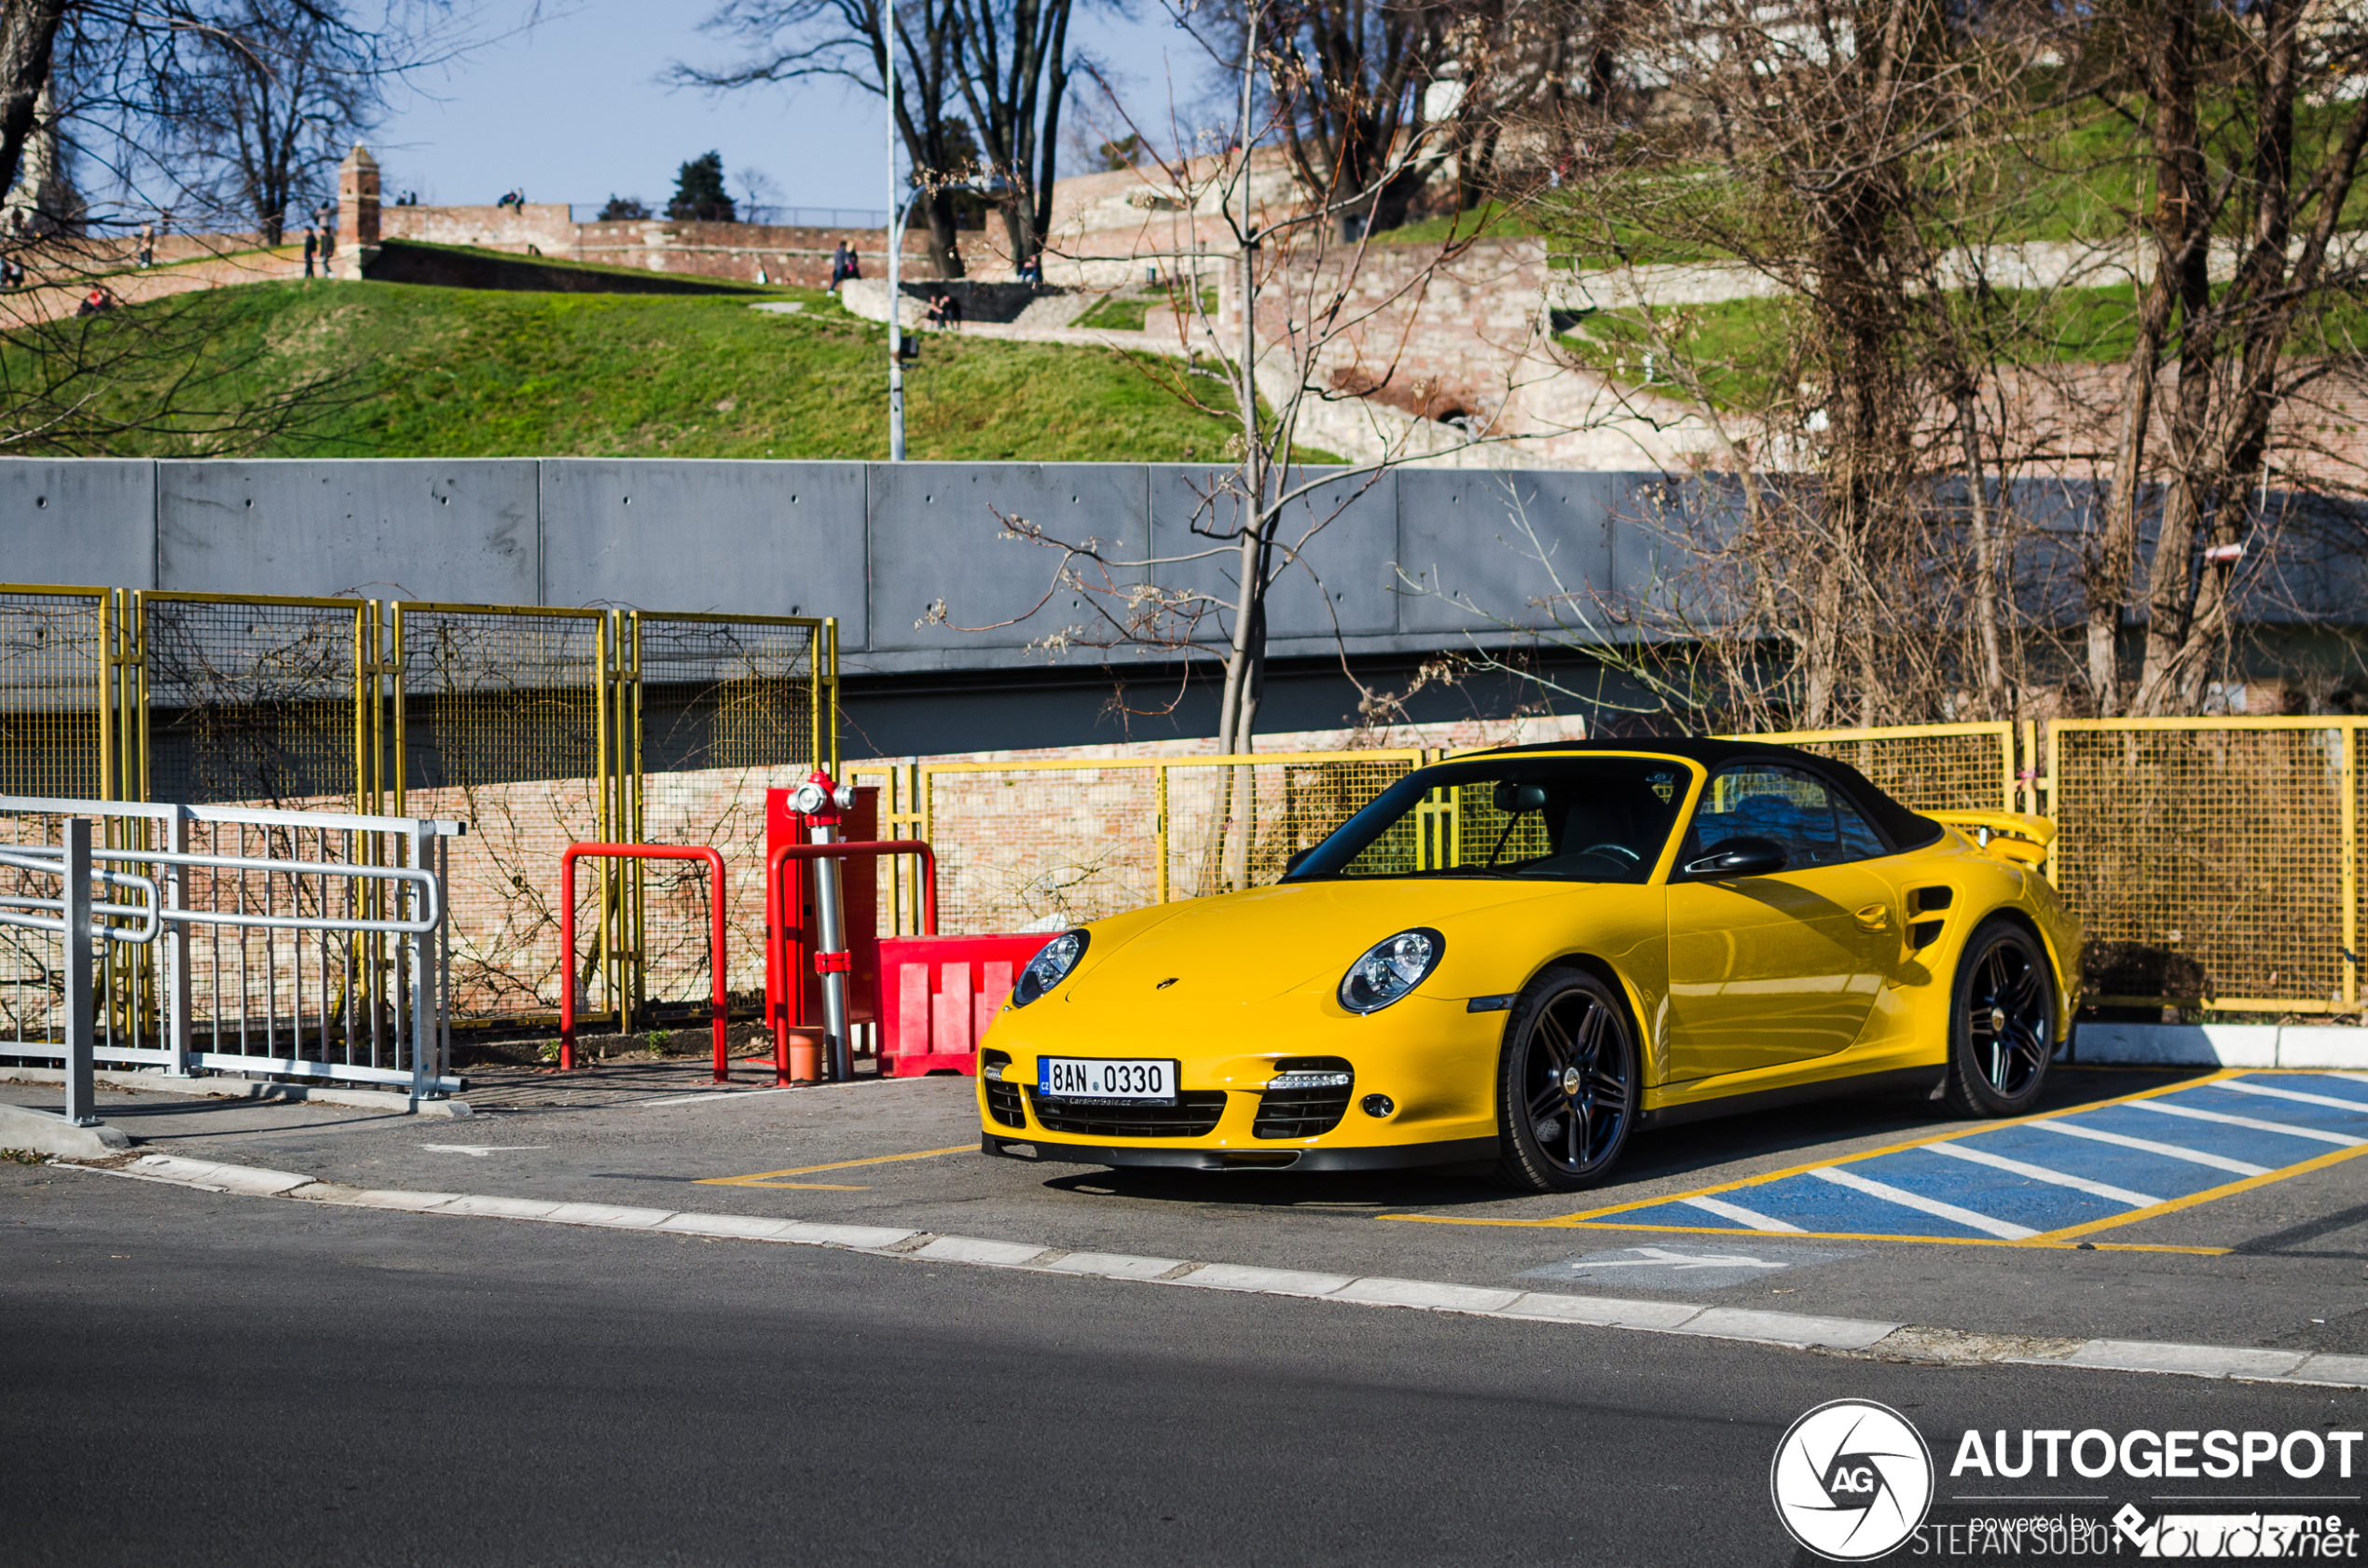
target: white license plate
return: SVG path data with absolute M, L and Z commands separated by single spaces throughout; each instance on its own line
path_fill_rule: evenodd
M 1159 1059 L 1095 1059 L 1039 1057 L 1038 1093 L 1046 1096 L 1095 1103 L 1121 1104 L 1175 1104 L 1177 1092 L 1177 1062 Z

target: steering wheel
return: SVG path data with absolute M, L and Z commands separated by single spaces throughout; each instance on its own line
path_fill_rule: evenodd
M 1642 857 L 1638 852 L 1627 846 L 1616 843 L 1606 842 L 1590 846 L 1578 852 L 1580 858 L 1600 854 L 1621 859 L 1632 864 L 1642 865 Z

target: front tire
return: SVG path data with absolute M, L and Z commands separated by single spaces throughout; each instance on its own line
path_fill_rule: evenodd
M 1962 956 L 1952 985 L 1949 1053 L 1945 1086 L 1945 1101 L 1961 1117 L 2000 1117 L 2024 1114 L 2037 1102 L 2053 1052 L 2055 992 L 2052 970 L 2041 944 L 2024 928 L 2011 920 L 1992 918 L 1976 928 Z
M 1588 971 L 1555 967 L 1534 979 L 1511 1011 L 1500 1061 L 1498 1093 L 1500 1157 L 1495 1178 L 1506 1187 L 1527 1192 L 1570 1192 L 1594 1186 L 1609 1173 L 1623 1150 L 1640 1107 L 1638 1054 L 1623 1001 L 1610 985 Z

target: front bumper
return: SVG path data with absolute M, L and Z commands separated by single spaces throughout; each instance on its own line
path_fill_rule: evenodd
M 1210 1171 L 1289 1170 L 1297 1172 L 1371 1171 L 1493 1162 L 1498 1154 L 1498 1140 L 1493 1136 L 1426 1143 L 1357 1148 L 1312 1148 L 1271 1147 L 1257 1148 L 1173 1148 L 1072 1143 L 1033 1135 L 987 1133 L 982 1135 L 982 1152 L 1010 1158 L 1027 1158 L 1010 1153 L 1014 1146 L 1033 1148 L 1036 1161 L 1121 1167 L 1149 1167 Z
M 1401 1168 L 1491 1158 L 1497 1127 L 1493 1078 L 1505 1015 L 1469 1012 L 1462 998 L 1412 997 L 1373 1016 L 1326 1017 L 1328 995 L 1242 1008 L 1238 1018 L 1177 1008 L 1175 1021 L 1128 1022 L 1049 1000 L 1023 1012 L 1007 1008 L 981 1043 L 980 1131 L 998 1144 L 1034 1146 L 1048 1159 L 1189 1169 L 1280 1168 L 1352 1170 Z M 1143 1110 L 1042 1095 L 1037 1087 L 1042 1055 L 1166 1057 L 1178 1062 L 1175 1107 Z M 1286 1073 L 1349 1073 L 1346 1087 L 1273 1087 Z M 1385 1111 L 1365 1109 L 1368 1099 L 1389 1101 Z

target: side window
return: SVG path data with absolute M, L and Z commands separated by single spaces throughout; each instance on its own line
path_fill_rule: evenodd
M 1892 853 L 1875 828 L 1848 799 L 1837 792 L 1832 797 L 1838 819 L 1844 861 L 1853 861 L 1879 858 Z
M 1755 763 L 1723 771 L 1710 781 L 1696 818 L 1688 857 L 1706 852 L 1729 837 L 1751 836 L 1770 839 L 1785 847 L 1789 869 L 1807 869 L 1868 859 L 1886 853 L 1880 836 L 1860 812 L 1822 780 L 1798 769 Z

